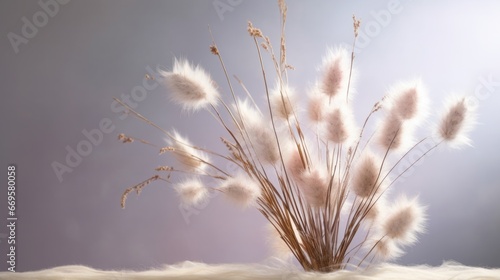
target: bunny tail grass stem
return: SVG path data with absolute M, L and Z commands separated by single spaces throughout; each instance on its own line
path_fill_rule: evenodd
M 226 131 L 230 134 L 231 138 L 235 141 L 237 147 L 242 147 L 242 146 L 239 142 L 237 137 L 235 136 L 233 132 L 226 124 L 218 111 L 215 107 L 212 107 L 218 118 Z M 230 115 L 233 121 L 236 125 L 240 134 L 240 135 L 244 137 L 244 133 L 243 132 L 247 133 L 247 131 L 239 125 L 237 120 L 235 118 L 228 106 L 223 102 L 221 102 L 226 109 L 227 111 Z M 238 149 L 242 154 L 244 159 L 245 158 L 249 158 L 248 156 L 242 148 Z M 253 166 L 256 166 L 251 152 L 248 149 L 248 154 L 250 155 L 250 159 L 254 162 L 252 162 Z M 231 159 L 230 161 L 235 161 Z M 241 120 L 241 116 L 240 114 L 240 118 Z M 247 136 L 248 138 L 248 133 Z
M 218 49 L 210 27 L 209 28 L 210 35 L 212 39 L 212 45 L 217 51 L 214 53 L 218 58 L 222 68 L 233 99 L 236 105 L 238 115 L 240 120 L 242 119 L 241 111 L 237 100 L 235 94 L 233 87 L 228 74 L 227 69 L 224 62 L 219 50 Z M 221 102 L 226 110 L 230 115 L 234 123 L 237 127 L 241 135 L 243 136 L 243 130 L 238 122 L 235 118 L 232 112 L 221 98 Z M 218 112 L 217 113 L 218 117 L 223 124 L 226 130 L 231 136 L 235 142 L 239 144 L 237 139 L 230 129 L 227 126 Z M 215 111 L 215 107 L 214 108 Z
M 344 236 L 348 236 L 348 242 L 346 242 L 345 251 L 348 248 L 353 239 L 357 232 L 360 225 L 369 209 L 375 204 L 378 199 L 380 195 L 375 199 L 375 193 L 380 186 L 380 184 L 376 185 L 379 179 L 383 170 L 384 165 L 390 150 L 390 146 L 394 140 L 396 136 L 394 136 L 389 147 L 386 151 L 380 165 L 376 180 L 374 182 L 375 186 L 371 191 L 368 199 L 363 203 L 357 208 L 351 221 L 349 219 L 349 226 L 346 228 L 347 230 Z M 344 251 L 344 256 L 346 253 Z M 373 202 L 374 198 L 375 202 Z
M 237 81 L 240 85 L 246 94 L 249 99 L 261 115 L 262 113 L 259 108 L 251 94 L 248 90 L 246 86 L 244 84 L 241 79 L 238 78 L 238 76 L 234 75 L 233 76 Z
M 355 156 L 358 151 L 359 145 L 361 140 L 363 136 L 364 131 L 368 122 L 371 117 L 380 107 L 380 102 L 379 100 L 372 108 L 372 109 L 368 115 L 365 119 L 362 127 L 360 131 L 359 137 L 357 141 L 356 142 L 355 148 L 353 150 L 351 154 L 351 158 L 348 161 L 347 167 L 346 168 L 350 169 L 352 165 L 352 163 L 355 158 Z M 369 144 L 367 142 L 365 146 Z
M 399 159 L 391 168 L 387 173 L 382 179 L 380 183 L 381 185 L 386 179 L 405 157 L 412 151 L 420 144 L 426 140 L 427 140 L 427 137 L 424 138 L 420 140 L 416 143 L 406 152 L 402 155 Z M 433 149 L 436 147 L 432 147 L 431 150 Z M 420 158 L 416 160 L 418 161 Z M 405 173 L 403 171 L 403 173 L 401 175 Z M 429 153 L 430 151 L 430 150 L 428 151 Z M 437 148 L 437 145 L 436 146 Z
M 231 94 L 233 98 L 234 103 L 235 102 L 237 101 L 235 95 L 228 73 L 219 50 L 218 49 L 210 27 L 209 25 L 209 32 L 212 39 L 212 46 L 217 49 L 217 52 L 215 54 L 218 58 L 224 73 L 227 82 L 230 89 Z
M 167 136 L 173 141 L 177 141 L 175 137 L 170 133 L 159 126 L 155 123 L 150 120 L 137 112 L 129 106 L 124 103 L 120 100 L 116 98 L 112 98 L 127 109 L 127 113 L 132 113 L 133 116 L 143 121 L 164 133 Z M 222 158 L 228 159 L 226 157 L 220 154 L 215 152 L 190 145 L 189 146 L 195 149 L 204 151 Z
M 412 163 L 403 171 L 394 178 L 394 180 L 386 187 L 388 188 L 391 186 L 403 175 L 411 168 L 417 163 L 425 156 L 430 152 L 439 146 L 444 141 L 440 141 L 430 148 L 419 157 Z
M 350 255 L 347 260 L 346 262 L 349 263 L 352 258 L 352 256 L 356 256 L 359 251 L 360 250 L 361 250 L 364 244 L 364 241 L 367 240 L 370 235 L 371 231 L 372 228 L 370 227 L 366 232 L 363 239 L 355 246 L 353 247 L 348 251 L 347 251 L 346 255 Z M 360 266 L 363 263 L 364 259 L 363 260 L 356 266 Z
M 165 130 L 147 118 L 140 114 L 117 98 L 112 98 L 127 109 L 127 113 L 132 113 L 133 116 L 143 121 L 164 133 L 164 134 L 168 136 L 171 140 L 176 141 L 175 137 Z M 203 151 L 226 160 L 232 161 L 231 159 L 225 156 L 210 150 L 204 149 L 194 146 L 189 146 L 195 149 Z M 220 169 L 216 166 L 205 161 L 203 163 L 208 165 L 212 167 L 226 175 L 228 175 L 228 174 Z M 139 140 L 142 142 L 146 144 L 153 145 L 146 141 Z M 231 134 L 233 133 L 226 127 L 227 131 Z M 198 160 L 202 160 L 199 157 Z M 213 109 L 217 112 L 215 108 Z M 234 136 L 232 137 L 236 139 Z
M 383 236 L 375 242 L 375 243 L 365 255 L 358 264 L 358 268 L 366 259 L 373 251 L 386 236 L 385 235 Z
M 382 183 L 380 183 L 372 190 L 367 200 L 363 199 L 361 204 L 356 209 L 352 218 L 349 214 L 348 225 L 344 234 L 344 239 L 342 240 L 343 246 L 341 246 L 343 250 L 341 255 L 347 255 L 347 250 L 349 247 L 361 224 L 369 210 L 372 208 L 381 196 L 381 194 L 376 197 L 375 193 Z M 383 158 L 374 184 L 377 184 L 383 170 L 383 166 L 385 162 L 390 149 L 387 149 Z M 347 236 L 347 242 L 343 243 L 346 241 Z M 375 199 L 375 202 L 372 201 Z
M 253 38 L 258 54 L 259 61 L 263 78 L 264 85 L 267 99 L 268 107 L 270 114 L 271 122 L 274 134 L 278 149 L 279 153 L 280 160 L 282 165 L 285 166 L 285 164 L 283 158 L 282 150 L 276 129 L 276 127 L 271 104 L 270 99 L 269 89 L 267 81 L 266 72 L 265 72 L 263 63 L 262 56 L 257 39 L 258 38 L 254 37 Z M 288 177 L 286 169 L 284 169 L 285 176 L 288 180 Z
M 137 118 L 141 120 L 154 127 L 162 132 L 170 138 L 173 139 L 172 135 L 170 135 L 170 133 L 154 123 L 131 108 L 131 107 L 127 105 L 120 100 L 114 97 L 113 98 L 114 100 L 127 109 L 126 113 L 131 113 Z

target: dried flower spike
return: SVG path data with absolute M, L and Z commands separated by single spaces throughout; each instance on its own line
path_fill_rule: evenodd
M 354 29 L 355 38 L 357 38 L 359 34 L 359 29 L 361 22 L 360 20 L 355 17 L 355 15 L 352 16 L 353 21 L 353 25 Z
M 220 54 L 218 49 L 216 45 L 214 44 L 210 46 L 210 52 L 215 55 L 219 55 Z
M 248 23 L 248 27 L 247 29 L 250 36 L 255 37 L 263 37 L 262 31 L 260 29 L 253 27 L 253 25 L 249 20 Z
M 122 143 L 131 143 L 135 140 L 133 138 L 129 137 L 122 133 L 121 132 L 118 136 L 118 140 L 122 141 Z

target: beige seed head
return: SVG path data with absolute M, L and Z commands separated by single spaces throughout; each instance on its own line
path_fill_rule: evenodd
M 197 205 L 202 202 L 206 199 L 208 194 L 208 190 L 204 187 L 199 179 L 192 179 L 176 184 L 175 189 L 183 202 L 188 205 Z
M 168 140 L 169 144 L 173 147 L 169 150 L 172 151 L 175 157 L 181 164 L 184 169 L 188 171 L 202 171 L 206 166 L 205 162 L 208 162 L 208 159 L 206 155 L 200 151 L 194 148 L 194 147 L 188 139 L 180 135 L 176 130 L 171 133 L 172 137 L 173 138 Z
M 261 127 L 253 126 L 246 127 L 249 134 L 251 143 L 254 150 L 256 154 L 258 159 L 265 163 L 273 164 L 277 162 L 280 158 L 279 151 L 276 140 L 275 135 L 271 128 L 264 124 Z
M 319 89 L 314 89 L 316 90 L 311 91 L 309 95 L 308 105 L 307 110 L 307 114 L 309 118 L 309 119 L 313 124 L 317 124 L 324 120 L 325 111 L 325 105 L 328 101 L 328 100 L 324 95 L 320 94 Z
M 178 60 L 176 59 L 174 63 L 173 69 L 171 72 L 161 71 L 160 74 L 165 78 L 164 80 L 166 85 L 170 90 L 170 95 L 172 100 L 182 105 L 184 109 L 191 110 L 197 110 L 205 107 L 211 104 L 215 105 L 220 95 L 215 86 L 215 82 L 211 79 L 210 75 L 199 66 L 194 67 L 188 62 L 184 60 Z
M 326 137 L 328 140 L 333 142 L 337 144 L 341 144 L 347 142 L 351 138 L 355 136 L 356 132 L 352 113 L 345 106 L 344 108 L 338 107 L 339 108 L 334 108 L 329 112 L 326 115 L 324 122 Z
M 475 118 L 473 110 L 467 103 L 466 98 L 455 98 L 448 102 L 445 113 L 441 119 L 438 128 L 438 137 L 453 147 L 457 148 L 463 145 L 470 145 L 470 139 L 466 136 L 472 127 Z
M 397 114 L 393 111 L 390 111 L 385 117 L 379 125 L 377 131 L 377 141 L 380 147 L 385 151 L 389 150 L 394 151 L 403 151 L 410 145 L 411 141 L 411 136 L 412 124 L 406 122 Z
M 323 173 L 316 169 L 316 170 L 307 171 L 302 174 L 299 184 L 300 189 L 309 204 L 313 207 L 320 208 L 325 206 L 327 196 L 328 188 L 328 181 Z
M 416 234 L 424 231 L 423 224 L 425 220 L 424 213 L 424 208 L 419 205 L 416 198 L 410 200 L 404 196 L 402 196 L 396 201 L 395 205 L 388 210 L 388 217 L 382 224 L 382 228 L 385 235 L 386 236 L 402 244 L 413 244 L 416 240 Z
M 336 96 L 343 95 L 347 93 L 347 88 L 349 81 L 350 58 L 349 53 L 346 49 L 342 48 L 336 49 L 329 49 L 326 56 L 324 57 L 321 69 L 321 73 L 322 77 L 319 86 L 320 90 L 327 96 L 331 98 Z
M 404 252 L 397 245 L 394 241 L 388 238 L 383 238 L 381 239 L 374 239 L 368 240 L 367 244 L 368 246 L 366 247 L 370 247 L 375 246 L 374 249 L 375 256 L 380 260 L 383 261 L 388 261 L 393 260 L 403 255 Z
M 352 180 L 352 189 L 356 195 L 362 198 L 366 198 L 372 196 L 380 190 L 379 183 L 382 177 L 379 173 L 382 162 L 378 157 L 369 151 L 365 151 L 360 158 L 355 170 Z
M 250 105 L 248 101 L 238 101 L 237 105 L 233 105 L 236 119 L 240 126 L 245 130 L 244 135 L 247 146 L 254 151 L 259 160 L 264 163 L 275 164 L 279 159 L 279 152 L 276 138 L 271 126 L 268 121 L 264 120 L 261 113 L 257 111 L 254 107 Z
M 282 85 L 280 88 L 279 83 L 272 91 L 270 96 L 270 100 L 273 112 L 275 116 L 281 119 L 286 120 L 293 116 L 295 112 L 295 97 L 294 90 L 287 85 Z
M 243 174 L 237 174 L 235 177 L 227 178 L 219 188 L 219 190 L 223 192 L 230 200 L 244 208 L 255 204 L 257 199 L 261 196 L 261 191 L 260 187 L 254 180 Z
M 413 79 L 415 80 L 397 83 L 396 85 L 392 86 L 384 101 L 384 107 L 405 121 L 411 121 L 418 124 L 427 116 L 428 110 L 428 98 L 424 87 L 420 79 Z

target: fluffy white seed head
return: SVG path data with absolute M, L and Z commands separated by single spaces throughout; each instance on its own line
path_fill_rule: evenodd
M 295 104 L 295 100 L 296 96 L 295 95 L 294 90 L 287 85 L 282 85 L 282 87 L 278 84 L 271 92 L 270 96 L 270 100 L 274 116 L 280 119 L 286 120 L 293 116 L 295 113 L 296 108 Z
M 357 164 L 353 175 L 352 182 L 351 186 L 354 193 L 361 198 L 365 198 L 370 197 L 374 195 L 381 190 L 380 182 L 384 175 L 383 173 L 379 174 L 382 162 L 381 159 L 374 154 L 366 150 L 361 156 Z
M 277 230 L 275 229 L 273 225 L 269 224 L 267 228 L 268 232 L 269 240 L 271 242 L 272 254 L 275 257 L 282 259 L 286 259 L 293 256 L 292 252 Z M 293 232 L 298 243 L 302 245 L 302 240 L 300 235 L 295 224 L 290 217 L 289 223 L 290 222 Z M 288 236 L 290 239 L 294 237 Z
M 378 199 L 373 206 L 368 212 L 366 216 L 364 217 L 369 221 L 371 221 L 376 222 L 387 213 L 387 198 L 386 200 L 387 189 L 385 189 L 386 192 L 382 195 L 377 195 Z
M 423 224 L 425 220 L 424 211 L 424 207 L 419 205 L 416 198 L 410 199 L 402 195 L 388 211 L 388 215 L 382 223 L 382 230 L 384 235 L 396 241 L 401 244 L 411 244 L 416 242 L 416 234 L 423 232 L 424 230 Z
M 321 68 L 321 72 L 322 78 L 319 85 L 322 92 L 326 95 L 331 98 L 337 96 L 346 94 L 349 79 L 350 59 L 349 52 L 344 48 L 340 48 L 336 49 L 329 49 L 326 55 L 323 59 L 323 62 Z
M 262 113 L 254 106 L 252 106 L 248 100 L 237 100 L 237 104 L 233 104 L 233 114 L 237 121 L 239 125 L 243 128 L 246 126 L 258 126 L 262 124 Z
M 463 145 L 470 145 L 470 139 L 466 136 L 472 127 L 475 118 L 473 109 L 468 105 L 465 98 L 454 98 L 449 101 L 446 107 L 445 113 L 444 113 L 438 126 L 438 134 L 439 138 L 447 143 L 452 147 L 457 148 Z
M 355 203 L 356 210 L 357 208 L 362 207 L 364 216 L 362 225 L 365 230 L 371 230 L 373 229 L 378 230 L 380 227 L 380 220 L 384 218 L 387 214 L 387 202 L 385 194 L 379 194 L 370 202 L 371 198 L 369 197 L 361 199 L 357 199 Z
M 272 164 L 276 163 L 280 157 L 275 135 L 270 127 L 265 125 L 257 128 L 256 126 L 247 127 L 251 142 L 258 159 L 262 162 Z
M 384 101 L 384 106 L 403 120 L 407 121 L 411 120 L 418 123 L 425 118 L 427 114 L 428 102 L 426 91 L 420 79 L 416 79 L 409 81 L 399 83 L 391 87 L 386 99 Z
M 304 172 L 301 177 L 300 181 L 298 183 L 300 190 L 306 199 L 307 202 L 313 207 L 320 208 L 325 206 L 328 190 L 328 181 L 324 173 L 316 169 L 312 169 L 314 170 Z
M 265 121 L 260 113 L 246 102 L 238 101 L 238 108 L 234 105 L 234 109 L 237 120 L 240 124 L 240 127 L 246 131 L 243 134 L 244 140 L 249 148 L 254 150 L 255 154 L 260 161 L 264 163 L 275 164 L 279 159 L 279 151 L 275 135 L 269 123 Z M 240 117 L 237 110 L 239 109 Z
M 403 255 L 403 251 L 393 240 L 388 238 L 384 238 L 380 239 L 373 238 L 367 240 L 365 246 L 365 250 L 371 250 L 373 247 L 373 252 L 378 261 L 389 261 L 398 258 Z
M 205 107 L 210 104 L 215 105 L 219 97 L 219 93 L 214 82 L 208 73 L 203 70 L 200 66 L 193 67 L 187 60 L 175 60 L 174 63 L 173 70 L 169 72 L 165 71 L 161 71 L 160 75 L 164 76 L 165 85 L 170 89 L 171 98 L 177 103 L 183 106 L 184 109 L 193 110 L 197 110 Z
M 322 94 L 321 95 L 318 89 L 317 89 L 310 92 L 309 95 L 307 110 L 307 114 L 309 119 L 313 124 L 317 124 L 323 121 L 325 113 L 325 106 L 328 102 L 328 98 L 324 97 L 326 96 Z
M 237 174 L 235 177 L 227 178 L 219 188 L 230 200 L 244 208 L 255 204 L 257 199 L 261 196 L 261 191 L 260 187 L 254 180 L 243 174 Z
M 337 144 L 342 144 L 347 142 L 351 139 L 356 136 L 356 129 L 354 123 L 354 118 L 351 111 L 346 107 L 339 107 L 333 108 L 326 114 L 324 121 L 324 128 L 327 139 Z
M 369 208 L 364 220 L 365 226 L 367 222 L 370 223 L 369 227 L 370 226 L 371 226 L 372 221 L 373 223 L 380 215 L 380 208 L 378 204 L 376 203 Z
M 296 180 L 301 180 L 302 176 L 306 169 L 306 167 L 304 163 L 296 146 L 292 146 L 287 149 L 285 154 L 286 166 L 289 172 L 293 177 Z
M 198 205 L 206 199 L 208 195 L 208 191 L 203 185 L 199 179 L 193 179 L 178 183 L 174 188 L 180 197 L 183 203 L 190 205 Z
M 404 121 L 399 115 L 392 111 L 390 111 L 380 123 L 377 129 L 377 141 L 380 147 L 385 151 L 389 150 L 394 151 L 404 151 L 411 143 L 411 137 L 413 125 L 410 123 Z
M 311 166 L 306 167 L 297 149 L 297 147 L 292 145 L 286 150 L 284 158 L 288 173 L 293 179 L 298 186 L 301 193 L 309 205 L 320 208 L 325 206 L 327 196 L 329 180 L 326 170 L 317 167 Z
M 188 139 L 182 136 L 176 131 L 171 132 L 172 138 L 167 141 L 173 148 L 173 153 L 178 162 L 181 163 L 183 169 L 194 172 L 196 171 L 201 172 L 206 166 L 205 162 L 209 162 L 207 156 L 199 150 L 194 148 L 194 147 Z
M 268 223 L 267 229 L 269 240 L 271 246 L 271 250 L 272 256 L 276 257 L 280 259 L 286 259 L 291 256 L 292 256 L 292 253 L 288 246 L 285 242 L 281 237 L 280 233 L 275 229 L 273 225 L 269 224 Z

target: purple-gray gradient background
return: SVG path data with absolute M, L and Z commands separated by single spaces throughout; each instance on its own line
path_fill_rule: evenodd
M 166 156 L 158 156 L 156 149 L 137 143 L 126 145 L 117 142 L 117 134 L 121 132 L 150 140 L 160 146 L 163 142 L 163 134 L 132 117 L 121 119 L 111 109 L 112 98 L 130 94 L 134 87 L 142 85 L 147 67 L 170 67 L 174 57 L 185 57 L 209 70 L 227 97 L 228 91 L 218 60 L 207 51 L 211 41 L 207 26 L 210 25 L 230 73 L 238 75 L 262 104 L 262 84 L 254 46 L 246 31 L 248 19 L 272 38 L 275 46 L 279 45 L 279 14 L 275 1 L 230 1 L 235 6 L 219 15 L 213 5 L 229 1 L 143 1 L 107 0 L 73 1 L 59 7 L 59 12 L 15 53 L 7 37 L 9 31 L 20 35 L 24 16 L 31 21 L 34 14 L 42 10 L 37 1 L 2 1 L 0 5 L 0 27 L 1 153 L 0 262 L 2 271 L 6 268 L 6 169 L 8 164 L 17 164 L 18 185 L 17 270 L 22 271 L 72 264 L 81 264 L 104 269 L 142 269 L 188 260 L 215 263 L 264 261 L 269 253 L 265 229 L 266 222 L 256 209 L 241 210 L 228 203 L 220 196 L 213 197 L 205 208 L 191 212 L 187 223 L 179 209 L 179 201 L 171 187 L 163 183 L 153 183 L 138 197 L 132 193 L 125 210 L 120 209 L 120 197 L 124 189 L 152 175 L 155 167 L 173 162 Z M 439 265 L 445 260 L 454 260 L 467 265 L 500 267 L 500 112 L 500 3 L 496 1 L 399 1 L 398 11 L 382 24 L 377 21 L 377 12 L 387 9 L 389 1 L 290 1 L 287 27 L 288 61 L 297 68 L 289 73 L 291 84 L 302 92 L 312 85 L 317 73 L 316 69 L 327 47 L 352 42 L 352 14 L 363 20 L 361 31 L 367 34 L 354 62 L 359 74 L 355 109 L 358 123 L 390 85 L 398 80 L 421 76 L 432 100 L 432 119 L 450 92 L 472 95 L 479 106 L 479 124 L 471 134 L 475 147 L 461 150 L 440 149 L 424 160 L 397 188 L 412 195 L 419 194 L 423 204 L 428 205 L 427 233 L 397 263 Z M 217 137 L 225 134 L 207 112 L 186 113 L 168 101 L 167 90 L 158 86 L 137 104 L 137 110 L 166 129 L 176 128 L 198 145 L 220 151 L 224 149 Z M 96 129 L 103 118 L 110 118 L 114 127 L 81 163 L 59 181 L 50 164 L 55 161 L 65 164 L 66 146 L 74 148 L 85 138 L 81 130 Z

